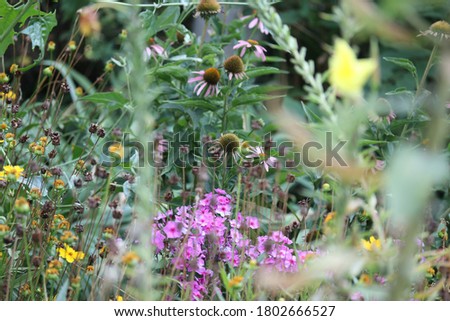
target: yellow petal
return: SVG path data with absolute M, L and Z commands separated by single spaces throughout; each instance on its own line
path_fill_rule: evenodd
M 59 248 L 58 251 L 59 255 L 61 258 L 65 258 L 66 254 L 66 250 L 62 248 Z
M 372 250 L 372 247 L 370 242 L 366 240 L 363 239 L 362 242 L 363 247 L 367 250 L 370 251 Z
M 81 252 L 77 252 L 76 256 L 77 260 L 81 260 L 84 259 L 85 255 L 84 253 L 80 251 Z
M 375 70 L 377 66 L 375 59 L 357 59 L 355 54 L 350 46 L 342 38 L 335 41 L 334 53 L 329 62 L 330 68 L 330 84 L 337 90 L 339 94 L 350 97 L 355 97 L 360 96 L 363 88 L 369 77 Z

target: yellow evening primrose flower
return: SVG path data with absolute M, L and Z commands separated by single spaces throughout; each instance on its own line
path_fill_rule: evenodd
M 21 167 L 16 165 L 17 166 L 6 165 L 5 167 L 4 165 L 3 171 L 6 176 L 12 180 L 15 177 L 16 180 L 20 178 L 21 177 L 24 170 L 25 169 Z
M 371 251 L 375 249 L 380 249 L 381 247 L 381 243 L 379 239 L 375 239 L 374 235 L 369 238 L 369 241 L 362 239 L 364 240 L 361 240 L 363 246 L 367 251 Z
M 64 259 L 69 263 L 73 263 L 74 261 L 78 261 L 83 259 L 85 256 L 85 254 L 81 251 L 76 251 L 71 247 L 66 244 L 64 248 L 59 248 L 58 251 L 60 257 Z
M 377 63 L 374 58 L 366 59 L 358 59 L 352 49 L 347 42 L 341 39 L 335 41 L 334 52 L 329 62 L 330 84 L 337 90 L 338 94 L 352 98 L 360 96 L 363 88 L 369 77 L 373 74 L 377 67 Z

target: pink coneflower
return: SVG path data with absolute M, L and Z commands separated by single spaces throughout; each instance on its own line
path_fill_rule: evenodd
M 249 149 L 252 154 L 247 155 L 246 158 L 253 158 L 253 159 L 257 158 L 261 159 L 261 163 L 264 167 L 266 171 L 269 171 L 269 167 L 275 167 L 277 160 L 275 157 L 270 156 L 267 158 L 262 147 L 256 146 L 258 147 L 250 147 Z
M 258 27 L 261 32 L 262 33 L 267 35 L 268 33 L 269 35 L 269 31 L 260 20 L 259 18 L 255 16 L 250 22 L 248 26 L 249 29 L 254 29 L 252 28 Z M 240 19 L 244 20 L 252 16 L 245 16 Z
M 245 54 L 247 49 L 252 49 L 250 50 L 254 51 L 256 57 L 261 58 L 262 62 L 266 60 L 265 52 L 267 52 L 268 51 L 257 42 L 257 41 L 249 39 L 249 40 L 245 41 L 243 40 L 239 40 L 237 45 L 234 46 L 233 49 L 237 49 L 242 48 L 240 55 L 242 58 Z
M 374 113 L 370 114 L 369 115 L 369 119 L 374 122 L 381 122 L 385 119 L 388 124 L 390 124 L 392 120 L 396 118 L 396 115 L 392 109 L 391 105 L 389 101 L 383 98 L 379 98 L 377 101 L 374 109 Z
M 200 82 L 194 87 L 194 91 L 197 96 L 200 96 L 201 93 L 205 91 L 205 97 L 209 96 L 213 96 L 217 95 L 219 91 L 218 84 L 220 80 L 220 73 L 218 69 L 214 68 L 210 68 L 203 71 L 192 72 L 199 75 L 199 76 L 189 79 L 187 83 Z
M 145 56 L 148 61 L 151 57 L 154 57 L 155 59 L 159 57 L 167 58 L 167 54 L 164 48 L 156 43 L 153 37 L 148 40 L 149 46 L 145 48 Z
M 242 79 L 246 76 L 245 71 L 245 66 L 242 60 L 239 56 L 235 55 L 233 55 L 226 59 L 224 63 L 224 67 L 227 72 L 228 72 L 228 77 L 231 81 L 233 77 L 237 79 Z

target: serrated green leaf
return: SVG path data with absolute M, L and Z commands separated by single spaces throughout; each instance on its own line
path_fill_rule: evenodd
M 22 28 L 27 19 L 33 16 L 44 15 L 48 14 L 37 9 L 33 6 L 38 2 L 33 3 L 31 0 L 25 4 L 20 5 L 15 7 L 11 5 L 5 0 L 0 0 L 0 56 L 3 56 L 10 45 L 14 43 L 14 37 L 15 33 L 13 24 L 17 24 Z
M 44 51 L 45 45 L 48 37 L 51 31 L 57 24 L 56 18 L 54 13 L 50 13 L 48 14 L 31 18 L 29 24 L 28 22 L 28 27 L 21 31 L 21 33 L 29 36 L 32 44 L 32 48 L 38 47 L 42 51 Z

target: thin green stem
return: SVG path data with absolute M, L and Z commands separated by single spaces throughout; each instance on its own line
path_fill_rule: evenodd
M 423 74 L 418 88 L 417 87 L 416 96 L 417 96 L 420 94 L 423 89 L 430 70 L 432 66 L 433 61 L 437 50 L 437 45 L 434 45 L 426 66 L 425 70 Z
M 205 21 L 203 29 L 199 46 L 198 51 L 198 53 L 201 53 L 202 48 L 206 38 L 206 35 L 209 24 L 209 18 L 206 18 Z

